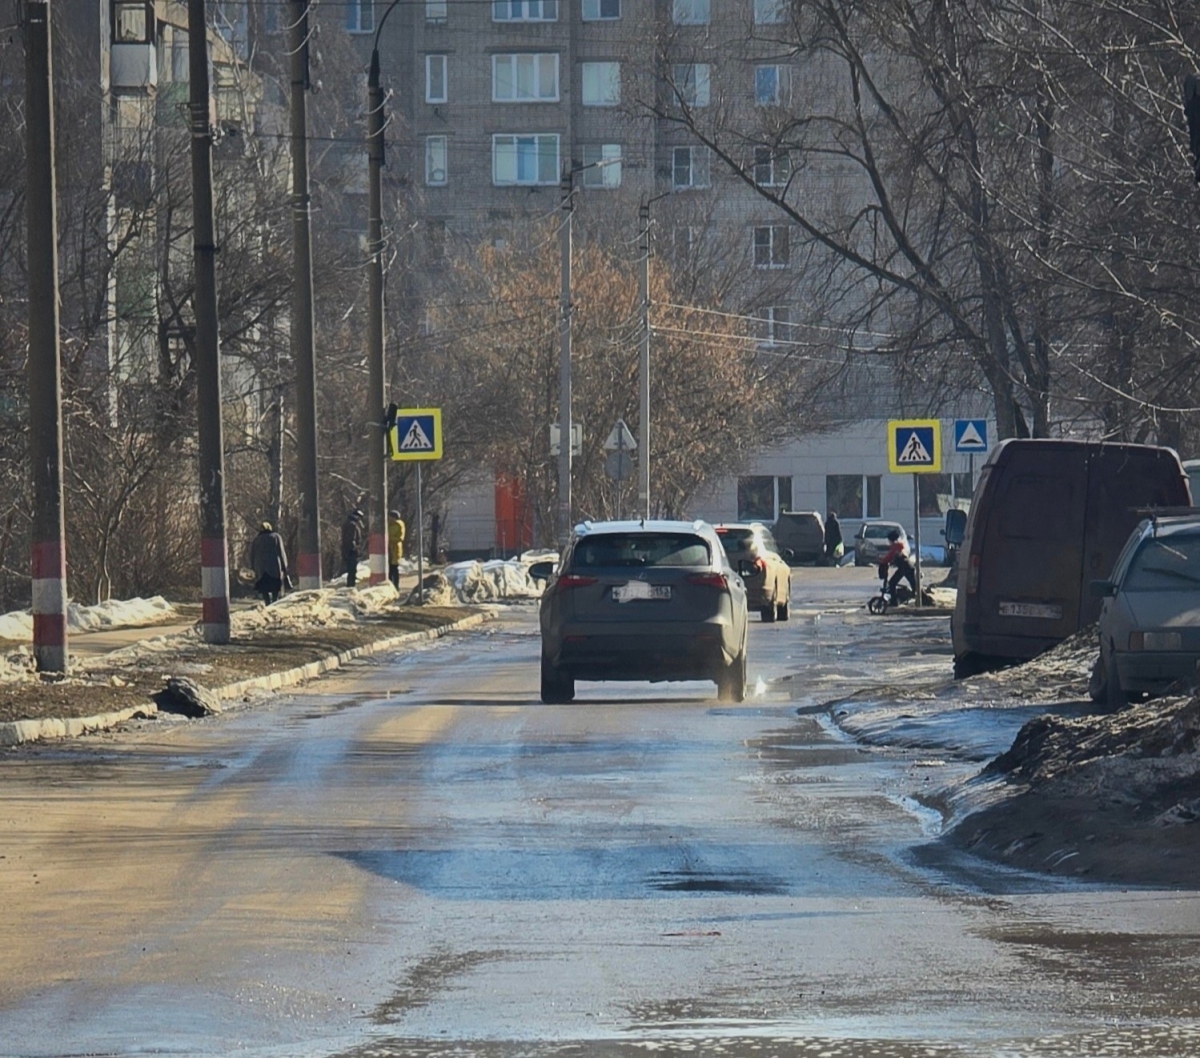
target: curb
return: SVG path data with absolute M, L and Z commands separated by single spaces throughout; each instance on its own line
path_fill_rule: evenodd
M 228 701 L 242 697 L 252 691 L 270 692 L 297 685 L 337 669 L 356 658 L 384 652 L 412 643 L 439 639 L 450 633 L 476 627 L 495 617 L 495 612 L 490 610 L 470 615 L 458 621 L 422 631 L 405 633 L 346 650 L 291 669 L 238 681 L 210 690 L 220 701 Z M 135 718 L 150 718 L 158 715 L 158 706 L 152 702 L 117 711 L 82 718 L 26 720 L 0 723 L 0 747 L 9 747 L 32 741 L 75 737 L 109 729 Z

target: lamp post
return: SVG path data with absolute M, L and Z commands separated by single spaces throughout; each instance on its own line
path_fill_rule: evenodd
M 383 297 L 384 276 L 383 261 L 384 247 L 382 217 L 382 171 L 384 164 L 385 97 L 380 82 L 379 39 L 382 28 L 400 0 L 393 0 L 376 25 L 368 77 L 368 115 L 367 148 L 369 165 L 368 272 L 368 375 L 369 501 L 368 505 L 369 585 L 381 584 L 387 576 L 387 530 L 388 496 L 385 456 L 384 308 Z
M 640 277 L 641 311 L 642 315 L 639 360 L 639 427 L 638 442 L 640 449 L 638 464 L 638 506 L 641 518 L 650 518 L 650 345 L 651 341 L 650 320 L 650 205 L 669 194 L 665 192 L 644 201 L 639 208 L 639 247 L 641 262 Z

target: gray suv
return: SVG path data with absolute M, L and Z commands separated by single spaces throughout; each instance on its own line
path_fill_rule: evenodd
M 715 680 L 721 700 L 744 700 L 747 668 L 747 597 L 743 582 L 731 566 L 718 536 L 707 522 L 650 521 L 588 522 L 577 527 L 541 600 L 541 699 L 549 704 L 573 700 L 575 680 Z

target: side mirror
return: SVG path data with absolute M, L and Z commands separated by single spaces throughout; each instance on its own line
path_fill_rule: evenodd
M 747 560 L 740 560 L 738 563 L 738 575 L 744 578 L 753 575 L 756 568 L 754 562 Z
M 1105 598 L 1114 597 L 1117 593 L 1117 586 L 1114 582 L 1107 580 L 1093 580 L 1089 582 L 1089 593 L 1092 597 L 1101 598 Z
M 783 550 L 782 555 L 786 561 L 790 562 L 794 560 L 795 556 L 794 549 L 787 548 Z

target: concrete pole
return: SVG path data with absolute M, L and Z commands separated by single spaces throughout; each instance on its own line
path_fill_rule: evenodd
M 639 248 L 641 259 L 640 291 L 642 316 L 639 367 L 638 494 L 638 510 L 642 518 L 650 518 L 650 270 L 649 203 L 639 206 L 640 231 L 639 238 Z
M 369 476 L 371 499 L 368 509 L 369 567 L 368 585 L 381 584 L 387 577 L 387 531 L 388 497 L 382 422 L 385 414 L 384 375 L 384 339 L 382 197 L 382 170 L 384 162 L 384 94 L 380 85 L 379 53 L 377 47 L 371 54 L 368 87 L 368 131 L 369 191 L 368 250 L 369 256 L 368 357 L 369 377 L 368 381 L 367 424 L 369 451 Z
M 200 486 L 202 582 L 202 633 L 206 642 L 220 644 L 230 640 L 228 557 L 225 521 L 222 412 L 212 184 L 212 135 L 205 0 L 188 0 L 191 144 L 194 242 L 197 402 Z
M 299 485 L 299 541 L 297 563 L 299 586 L 302 590 L 320 588 L 322 583 L 317 458 L 313 286 L 307 132 L 306 93 L 309 89 L 309 0 L 291 0 L 289 41 L 291 94 L 291 142 L 294 267 L 291 342 L 296 375 L 296 400 Z
M 47 672 L 68 671 L 67 596 L 62 478 L 62 432 L 53 84 L 51 50 L 50 9 L 47 0 L 27 0 L 25 6 L 26 100 L 26 206 L 27 212 L 29 443 L 33 482 L 32 571 L 33 646 L 37 669 Z
M 558 473 L 558 539 L 560 546 L 566 546 L 572 529 L 571 467 L 572 463 L 572 423 L 571 412 L 572 392 L 571 359 L 572 322 L 571 291 L 573 199 L 572 175 L 568 167 L 564 172 L 561 185 L 563 214 L 560 230 L 561 281 L 560 304 L 560 447 Z

